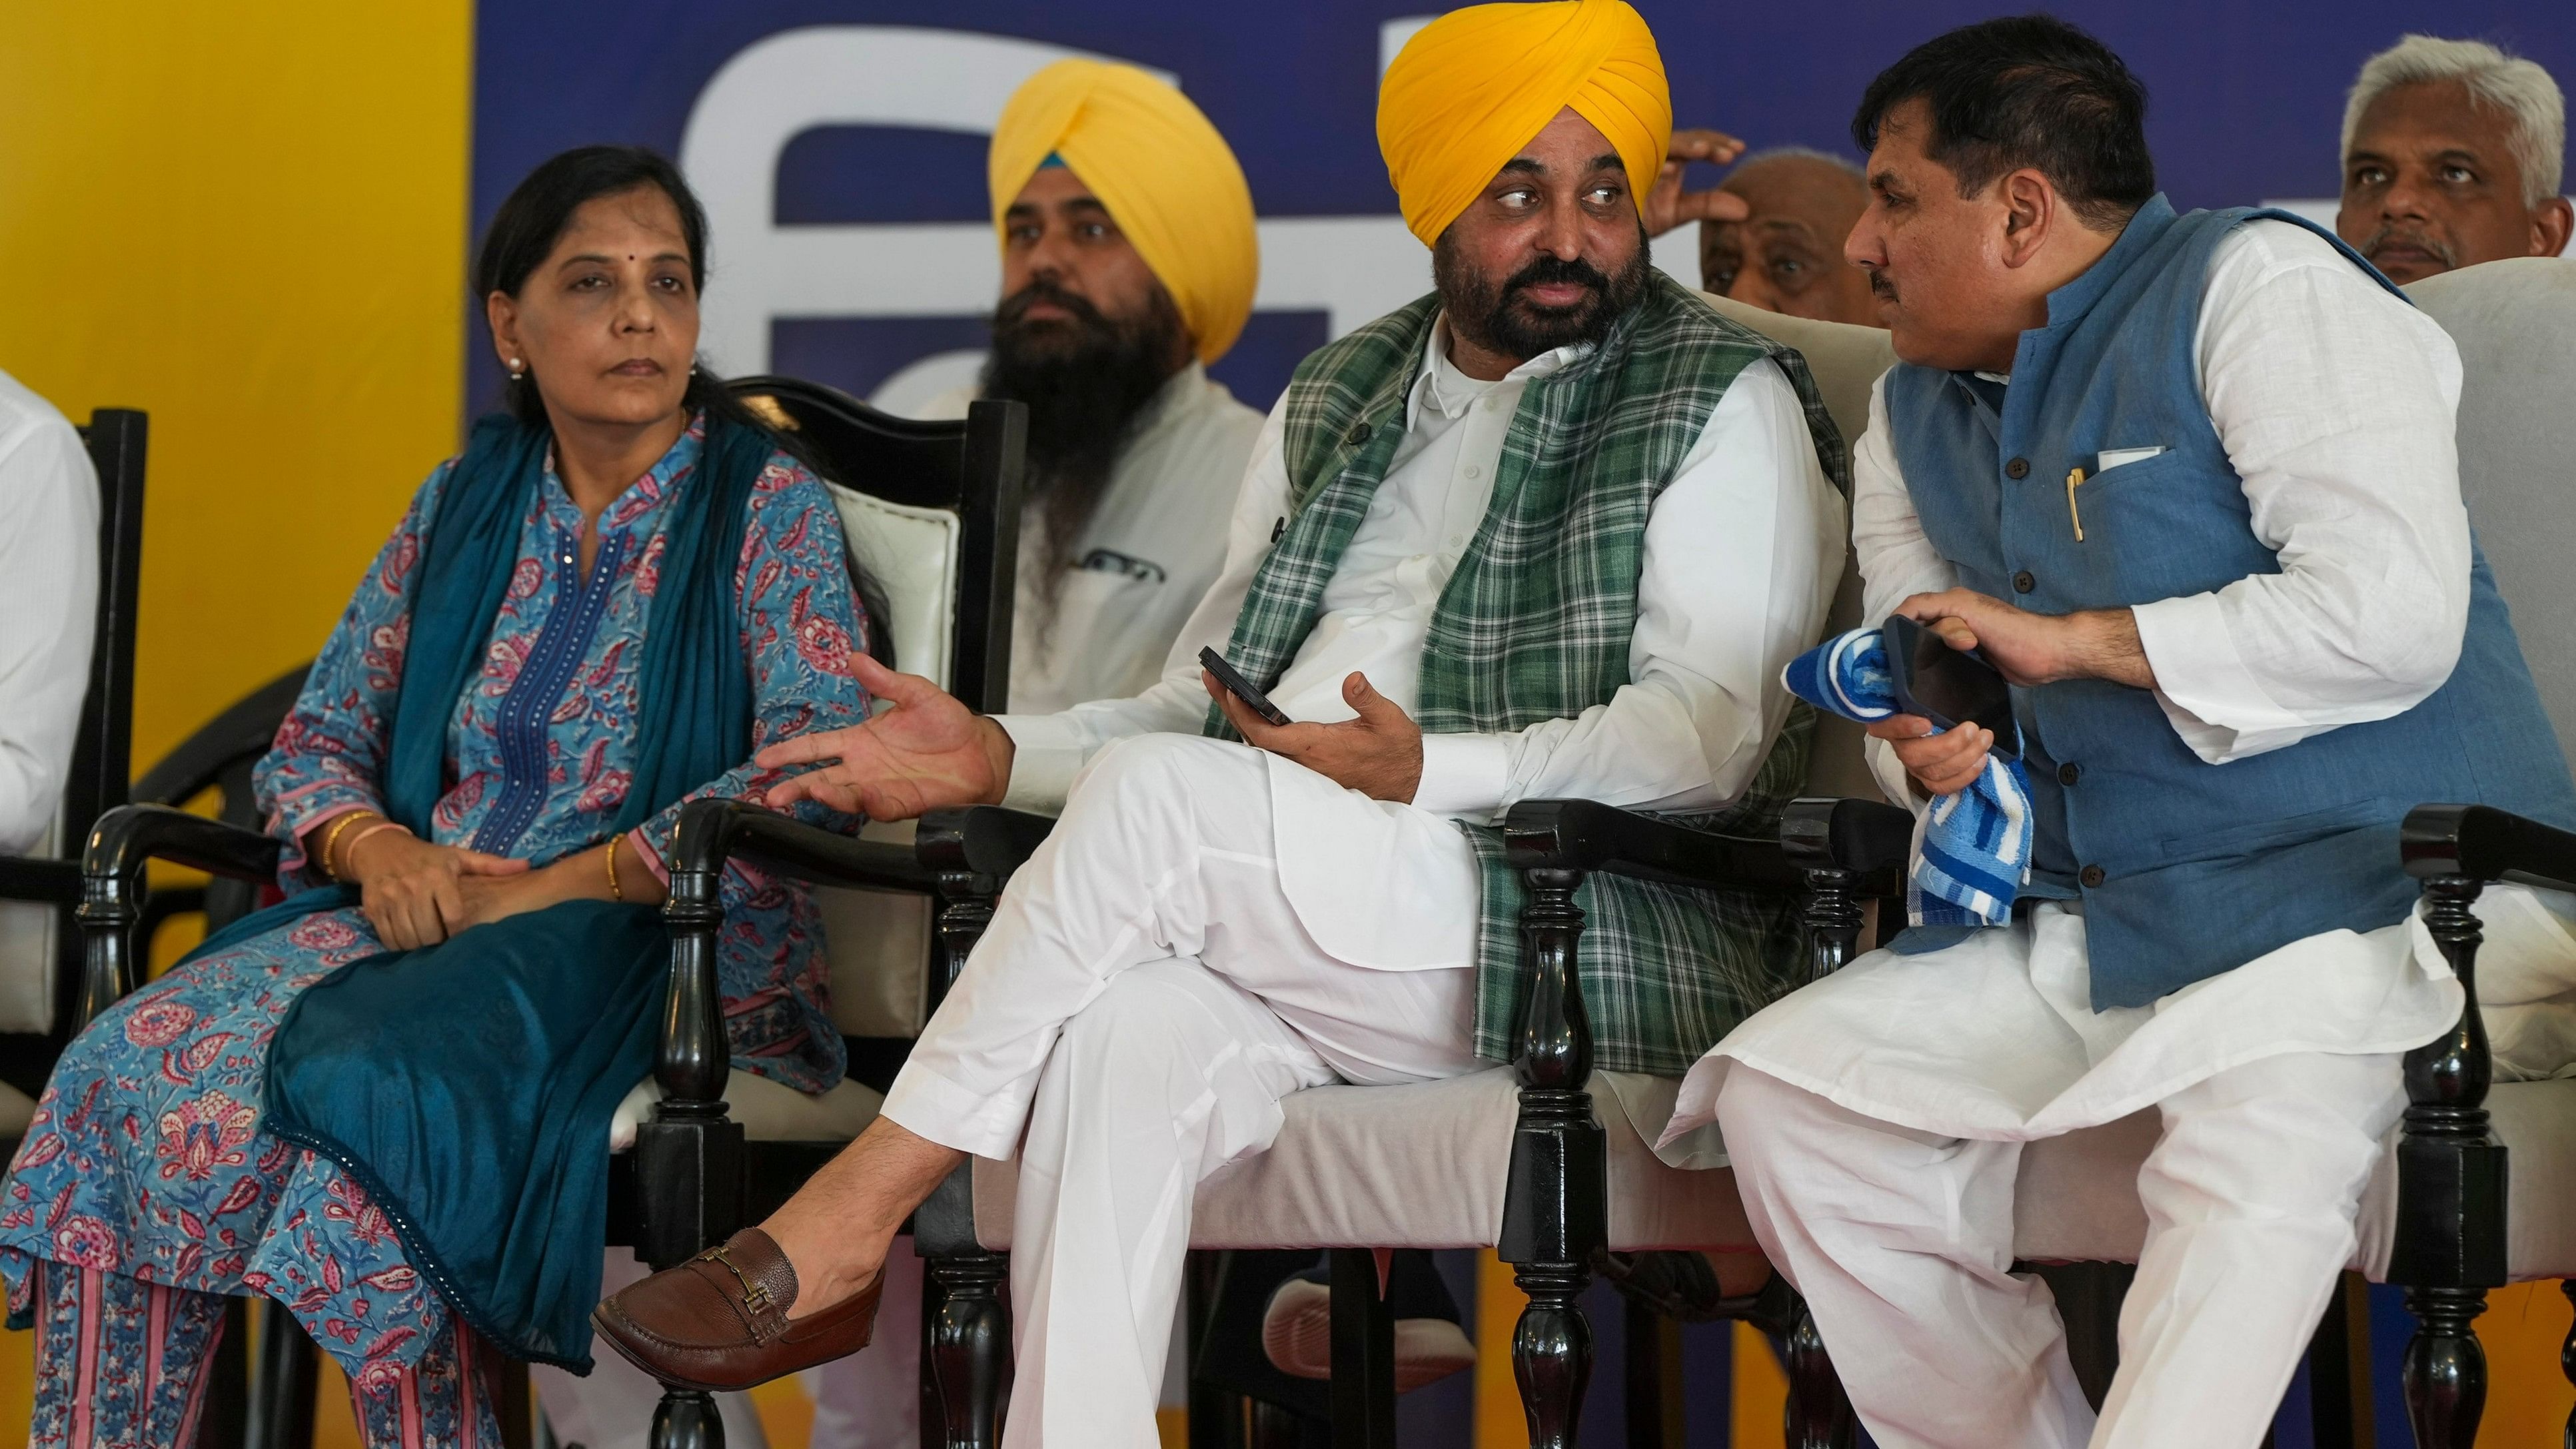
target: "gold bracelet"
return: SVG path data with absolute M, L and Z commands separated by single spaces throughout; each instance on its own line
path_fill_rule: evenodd
M 621 832 L 608 843 L 605 858 L 607 880 L 613 899 L 622 902 L 624 898 L 618 879 L 615 863 L 615 853 L 618 847 L 626 838 L 626 832 Z
M 326 878 L 336 883 L 342 880 L 332 863 L 332 854 L 339 836 L 351 825 L 366 818 L 381 818 L 376 812 L 360 809 L 343 813 L 327 831 L 316 862 Z

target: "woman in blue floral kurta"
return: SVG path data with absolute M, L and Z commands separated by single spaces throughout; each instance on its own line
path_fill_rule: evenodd
M 113 1007 L 74 1041 L 56 1070 L 0 1195 L 0 1260 L 14 1313 L 35 1312 L 41 1386 L 34 1445 L 178 1445 L 191 1439 L 224 1295 L 257 1292 L 279 1301 L 347 1370 L 371 1445 L 498 1444 L 497 1432 L 470 1365 L 470 1336 L 404 1251 L 380 1206 L 328 1160 L 265 1135 L 258 1112 L 270 1040 L 298 994 L 337 968 L 389 949 L 366 909 L 329 910 L 189 962 Z M 550 460 L 518 531 L 517 564 L 487 639 L 478 681 L 454 702 L 430 841 L 499 858 L 597 871 L 634 771 L 637 663 L 661 576 L 667 518 L 698 478 L 708 419 L 691 409 L 666 453 L 588 521 Z M 434 471 L 361 583 L 256 778 L 269 829 L 284 842 L 281 882 L 292 893 L 321 878 L 308 857 L 338 818 L 361 810 L 381 815 L 393 701 L 403 675 L 424 531 L 456 464 Z M 758 473 L 732 579 L 753 696 L 752 746 L 864 718 L 868 702 L 847 661 L 864 642 L 837 517 L 824 486 L 783 452 Z M 735 865 L 726 876 L 719 969 L 734 1065 L 816 1093 L 840 1080 L 843 1046 L 828 1020 L 818 915 L 804 890 Z M 676 804 L 627 835 L 635 861 L 664 883 Z M 689 795 L 757 798 L 773 777 L 745 762 Z M 806 806 L 804 819 L 848 830 L 857 822 Z

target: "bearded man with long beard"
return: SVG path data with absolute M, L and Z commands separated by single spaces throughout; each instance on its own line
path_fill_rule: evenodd
M 1259 270 L 1253 206 L 1240 166 L 1217 130 L 1180 91 L 1132 66 L 1070 58 L 1038 71 L 1007 104 L 990 147 L 989 181 L 1003 264 L 1002 297 L 992 320 L 992 348 L 979 384 L 932 399 L 923 415 L 960 418 L 976 397 L 1020 400 L 1028 409 L 1026 489 L 1009 701 L 1021 713 L 1140 693 L 1159 676 L 1168 647 L 1223 563 L 1226 522 L 1262 420 L 1204 371 L 1231 348 L 1249 315 Z

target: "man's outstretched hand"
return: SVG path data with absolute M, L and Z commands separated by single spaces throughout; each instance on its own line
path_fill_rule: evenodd
M 1203 685 L 1247 743 L 1285 757 L 1374 799 L 1411 803 L 1418 788 L 1423 768 L 1422 730 L 1401 708 L 1377 693 L 1362 673 L 1354 672 L 1345 679 L 1341 694 L 1359 718 L 1332 724 L 1301 723 L 1271 725 L 1202 671 Z
M 809 798 L 844 813 L 863 814 L 874 820 L 903 820 L 946 806 L 1000 803 L 1009 781 L 1014 748 L 1000 725 L 973 712 L 925 678 L 892 671 L 862 653 L 851 656 L 857 680 L 875 697 L 894 702 L 892 708 L 859 725 L 801 735 L 766 747 L 754 759 L 765 770 L 822 762 L 824 767 L 791 777 L 769 790 L 765 803 L 780 809 Z

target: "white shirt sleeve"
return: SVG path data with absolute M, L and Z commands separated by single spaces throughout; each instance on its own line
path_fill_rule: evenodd
M 99 500 L 94 470 L 72 426 L 47 411 L 0 436 L 0 854 L 22 853 L 36 846 L 56 821 L 86 690 L 97 613 Z
M 1284 412 L 1274 406 L 1255 444 L 1229 525 L 1225 561 L 1216 580 L 1192 612 L 1166 658 L 1161 679 L 1133 698 L 1087 702 L 1051 715 L 997 715 L 996 720 L 1014 741 L 1014 763 L 1004 803 L 1014 809 L 1059 813 L 1076 774 L 1097 751 L 1114 740 L 1145 733 L 1198 733 L 1210 703 L 1200 679 L 1199 651 L 1206 646 L 1224 650 L 1255 574 L 1272 541 L 1272 529 L 1288 512 L 1289 483 L 1284 454 Z
M 1863 624 L 1874 625 L 1887 618 L 1906 597 L 1957 587 L 1958 571 L 1927 538 L 1891 446 L 1884 392 L 1886 379 L 1883 374 L 1872 387 L 1868 425 L 1853 449 L 1853 544 L 1863 583 Z M 1890 801 L 1922 800 L 1887 742 L 1870 738 L 1864 747 L 1867 763 Z
M 2281 572 L 2244 577 L 2214 592 L 2148 603 L 2134 613 L 2169 722 L 2200 758 L 2216 764 L 2284 747 L 2338 726 L 2388 718 L 2419 704 L 2448 678 L 2463 642 L 2469 601 L 2470 531 L 2459 487 L 2454 427 L 2462 374 L 2454 345 L 2437 324 L 2363 275 L 2322 239 L 2286 222 L 2255 221 L 2231 236 L 2214 256 L 2196 347 L 2202 394 L 2250 507 L 2253 534 L 2280 555 Z
M 1578 797 L 1634 808 L 1685 809 L 1715 806 L 1739 796 L 1762 763 L 1790 702 L 1778 679 L 1785 663 L 1816 640 L 1840 576 L 1844 503 L 1822 471 L 1799 399 L 1777 366 L 1764 359 L 1747 368 L 1730 386 L 1652 511 L 1646 530 L 1628 683 L 1608 703 L 1508 734 L 1426 736 L 1417 807 L 1461 818 L 1489 819 L 1522 798 Z

